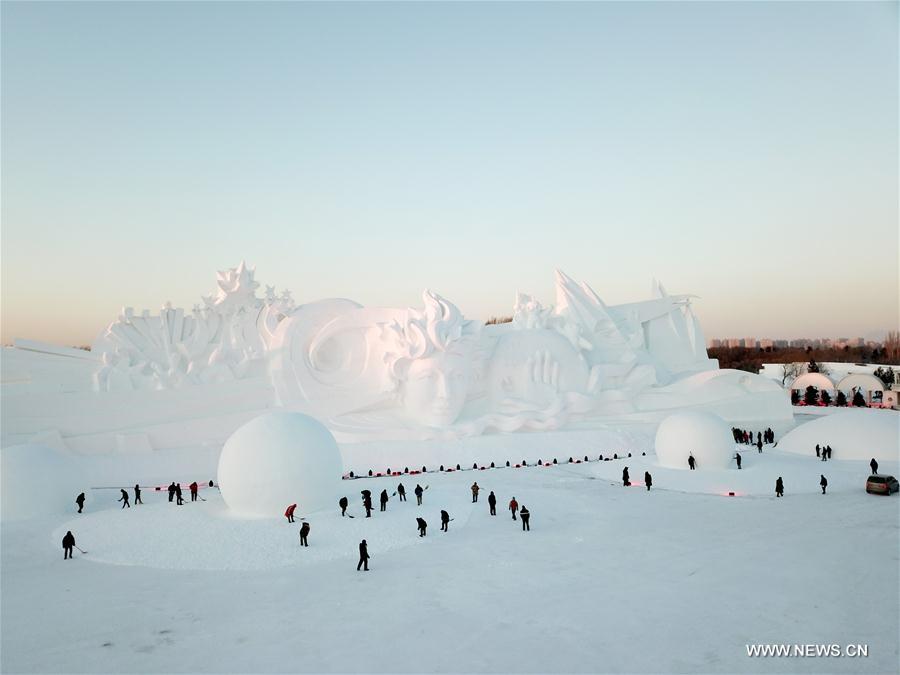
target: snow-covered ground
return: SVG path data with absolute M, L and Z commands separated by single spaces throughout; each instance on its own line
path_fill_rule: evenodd
M 300 514 L 312 524 L 309 548 L 298 546 L 299 522 L 236 519 L 228 514 L 216 490 L 202 490 L 203 501 L 176 507 L 161 493 L 144 491 L 145 505 L 119 511 L 114 492 L 91 493 L 85 514 L 2 523 L 2 672 L 897 672 L 900 661 L 899 499 L 865 494 L 866 461 L 821 461 L 765 447 L 763 454 L 743 447 L 744 468 L 694 472 L 658 467 L 653 454 L 586 464 L 428 474 L 403 478 L 409 501 L 390 500 L 386 514 L 377 511 L 378 492 L 397 488 L 398 478 L 343 481 L 353 519 L 341 517 L 338 509 Z M 746 644 L 868 644 L 867 658 L 748 658 Z M 531 531 L 524 533 L 505 508 L 512 495 L 532 512 Z M 69 528 L 87 554 L 63 562 L 59 540 Z M 371 572 L 356 572 L 357 545 L 363 537 L 370 543 Z M 358 493 L 372 489 L 377 507 L 372 519 L 363 518 Z M 498 517 L 488 516 L 487 494 L 492 489 L 498 497 Z M 453 518 L 448 533 L 440 533 L 439 512 L 444 507 Z M 417 481 L 429 487 L 419 508 L 411 491 Z M 787 495 L 777 500 L 772 490 L 776 476 L 783 476 Z M 415 516 L 428 520 L 428 537 L 417 537 Z M 627 464 L 634 486 L 624 489 L 619 478 Z M 469 487 L 476 479 L 483 490 L 473 505 Z M 898 475 L 898 462 L 882 462 L 881 471 Z M 653 474 L 653 490 L 642 487 L 644 470 Z M 830 479 L 827 496 L 818 485 L 822 472 Z

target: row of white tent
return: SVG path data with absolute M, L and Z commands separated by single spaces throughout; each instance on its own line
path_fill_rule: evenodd
M 798 391 L 802 394 L 810 385 L 821 391 L 828 391 L 835 395 L 839 391 L 843 391 L 849 398 L 857 391 L 861 392 L 866 399 L 867 404 L 879 403 L 883 401 L 886 388 L 881 379 L 870 374 L 862 373 L 850 373 L 836 383 L 826 375 L 821 373 L 805 373 L 795 378 L 789 389 Z

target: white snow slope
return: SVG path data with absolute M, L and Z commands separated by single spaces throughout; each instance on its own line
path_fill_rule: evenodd
M 600 463 L 436 474 L 405 478 L 409 502 L 390 501 L 387 512 L 361 518 L 359 490 L 392 493 L 398 478 L 344 481 L 355 519 L 341 518 L 337 509 L 305 515 L 312 524 L 309 549 L 297 546 L 300 522 L 239 520 L 227 515 L 215 490 L 200 493 L 209 501 L 173 506 L 162 493 L 145 492 L 146 505 L 116 511 L 112 495 L 89 502 L 86 514 L 2 524 L 2 637 L 0 663 L 3 672 L 723 672 L 898 672 L 898 524 L 898 497 L 870 496 L 864 490 L 865 461 L 823 461 L 767 449 L 762 454 L 745 450 L 744 470 L 689 471 L 660 469 L 653 455 Z M 749 658 L 746 644 L 868 644 L 867 658 Z M 505 506 L 513 494 L 533 512 L 530 533 L 511 520 Z M 69 528 L 87 553 L 63 562 L 59 538 Z M 356 572 L 357 544 L 364 536 L 370 544 L 371 572 Z M 430 486 L 420 508 L 411 492 L 417 478 Z M 420 514 L 430 523 L 426 539 L 417 536 L 414 518 Z M 777 476 L 784 476 L 786 496 L 777 500 L 771 491 Z M 447 533 L 438 531 L 441 507 L 454 518 Z M 488 516 L 487 491 L 498 495 L 498 517 Z M 623 488 L 618 478 L 627 463 L 635 486 Z M 469 487 L 475 479 L 483 489 L 478 504 L 472 504 Z M 820 472 L 830 479 L 828 495 L 819 492 Z M 654 476 L 650 493 L 641 484 L 647 468 Z M 881 468 L 897 475 L 896 461 Z M 718 496 L 729 489 L 743 496 Z

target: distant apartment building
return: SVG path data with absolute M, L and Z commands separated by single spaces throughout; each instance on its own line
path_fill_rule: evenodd
M 758 340 L 758 347 L 761 349 L 770 349 L 774 347 L 774 341 L 770 339 L 764 339 L 766 338 Z
M 722 347 L 722 340 L 717 338 L 712 338 L 714 339 L 710 339 L 708 343 L 708 347 L 713 349 Z
M 773 347 L 780 349 L 789 348 L 789 341 L 785 339 L 777 339 L 773 341 Z
M 743 347 L 743 340 L 736 338 L 729 338 L 725 341 L 727 347 L 732 348 L 738 348 Z
M 749 337 L 743 339 L 743 345 L 745 348 L 754 349 L 757 347 L 757 341 L 755 337 Z

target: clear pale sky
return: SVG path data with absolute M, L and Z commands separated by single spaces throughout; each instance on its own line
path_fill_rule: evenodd
M 696 309 L 708 336 L 857 336 L 898 325 L 898 3 L 395 3 L 2 3 L 2 341 L 25 337 L 65 344 L 88 343 L 125 305 L 156 310 L 167 300 L 187 308 L 214 289 L 215 271 L 248 260 L 261 282 L 290 288 L 298 302 L 344 296 L 372 306 L 417 306 L 426 285 L 454 302 L 472 319 L 509 313 L 517 289 L 552 302 L 554 267 L 586 281 L 610 304 L 647 298 L 654 275 L 671 291 L 700 294 Z

